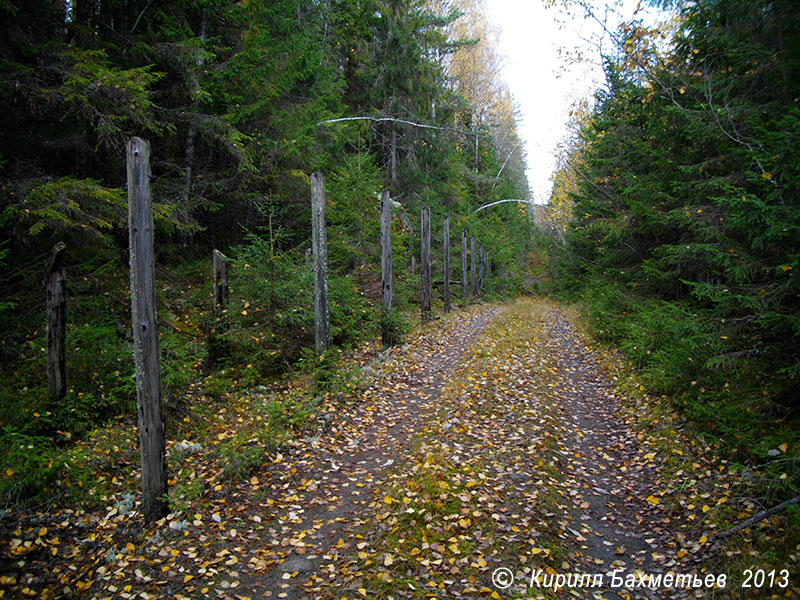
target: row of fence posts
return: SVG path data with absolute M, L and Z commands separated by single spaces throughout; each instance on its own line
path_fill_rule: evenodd
M 143 514 L 147 523 L 159 519 L 168 513 L 164 425 L 161 382 L 160 349 L 156 303 L 154 240 L 149 142 L 135 136 L 127 144 L 128 219 L 131 303 L 135 374 L 143 493 Z M 45 282 L 47 297 L 47 373 L 48 393 L 53 400 L 61 401 L 66 393 L 66 283 L 63 261 L 66 245 L 60 241 L 53 249 L 46 271 Z M 330 347 L 330 330 L 324 176 L 316 171 L 310 178 L 311 192 L 314 328 L 316 352 L 321 353 Z M 463 229 L 461 240 L 461 299 L 474 299 L 482 292 L 489 265 L 489 255 L 481 242 L 477 249 L 474 235 L 469 238 L 470 276 L 468 281 L 467 229 Z M 391 199 L 388 191 L 380 194 L 381 295 L 385 325 L 391 319 L 393 299 L 391 233 Z M 430 208 L 423 205 L 421 213 L 420 287 L 422 318 L 425 323 L 431 319 L 431 253 Z M 227 308 L 229 300 L 229 260 L 216 248 L 212 254 L 214 307 L 220 312 Z M 450 224 L 448 215 L 443 220 L 443 303 L 445 313 L 451 311 Z M 387 345 L 394 340 L 384 324 L 383 340 Z M 415 267 L 412 255 L 412 273 Z

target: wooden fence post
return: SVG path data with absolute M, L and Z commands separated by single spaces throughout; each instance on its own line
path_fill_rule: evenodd
M 462 228 L 461 253 L 461 265 L 462 277 L 461 275 L 462 299 L 463 303 L 467 302 L 468 279 L 467 262 L 467 230 Z
M 482 242 L 479 244 L 478 257 L 478 287 L 479 295 L 482 296 L 484 284 L 485 269 L 484 250 L 484 246 Z
M 161 375 L 154 261 L 154 230 L 150 184 L 149 143 L 135 136 L 127 144 L 128 215 L 132 319 L 134 338 L 134 354 L 143 492 L 143 510 L 145 521 L 149 523 L 165 516 L 168 512 L 164 420 L 161 403 Z
M 449 223 L 449 215 L 444 217 L 443 230 L 443 269 L 444 273 L 443 294 L 444 313 L 450 313 L 450 242 Z
M 425 322 L 429 321 L 431 316 L 431 267 L 430 244 L 430 210 L 428 206 L 423 206 L 421 212 L 421 248 L 420 271 L 422 320 Z
M 63 242 L 59 242 L 53 247 L 45 275 L 46 295 L 47 325 L 47 376 L 48 392 L 51 399 L 56 402 L 62 401 L 66 394 L 66 283 L 62 262 L 66 246 Z
M 311 176 L 312 247 L 314 288 L 313 292 L 314 302 L 314 316 L 315 348 L 317 353 L 321 354 L 330 348 L 330 321 L 328 295 L 327 241 L 325 207 L 324 175 L 318 172 L 313 172 Z
M 389 325 L 392 306 L 392 264 L 391 241 L 391 199 L 388 191 L 381 192 L 380 206 L 381 210 L 380 217 L 381 266 L 381 283 L 383 316 L 382 327 L 382 343 L 386 346 L 392 345 L 395 341 L 393 328 Z
M 472 300 L 476 297 L 476 291 L 477 284 L 476 277 L 477 273 L 476 254 L 476 241 L 475 236 L 470 236 L 470 265 L 471 269 L 470 273 L 471 295 Z
M 229 284 L 228 280 L 229 266 L 229 262 L 226 256 L 218 250 L 214 248 L 213 253 L 214 299 L 214 303 L 217 310 L 223 310 L 228 307 L 229 299 Z

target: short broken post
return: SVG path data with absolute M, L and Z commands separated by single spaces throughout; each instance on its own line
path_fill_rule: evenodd
M 228 280 L 229 266 L 229 262 L 226 256 L 218 250 L 214 248 L 213 253 L 213 270 L 214 292 L 214 303 L 216 311 L 223 311 L 228 307 L 229 297 L 229 285 Z
M 450 245 L 449 222 L 449 216 L 445 216 L 443 224 L 443 269 L 444 273 L 443 282 L 443 308 L 445 313 L 449 313 L 451 308 L 450 303 Z
M 425 322 L 429 321 L 431 317 L 431 267 L 430 244 L 430 210 L 428 206 L 423 206 L 421 212 L 421 248 L 420 271 L 421 299 L 422 320 Z
M 461 278 L 462 295 L 461 293 L 462 303 L 467 303 L 468 293 L 467 256 L 467 230 L 462 228 L 461 253 L 461 269 L 462 273 Z
M 64 399 L 66 392 L 66 283 L 62 261 L 66 246 L 63 242 L 59 242 L 53 247 L 45 275 L 47 322 L 47 377 L 48 393 L 52 401 L 59 402 Z
M 310 177 L 311 185 L 312 242 L 313 276 L 314 321 L 315 347 L 317 354 L 321 354 L 328 350 L 330 345 L 330 323 L 328 293 L 327 250 L 327 242 L 325 208 L 324 176 L 318 172 L 313 172 Z
M 161 400 L 161 373 L 154 261 L 154 230 L 150 182 L 149 143 L 135 136 L 127 144 L 128 217 L 129 237 L 131 304 L 134 341 L 134 354 L 143 492 L 143 514 L 147 524 L 166 516 L 169 511 L 167 499 L 167 476 L 165 454 L 165 431 Z
M 381 269 L 381 287 L 383 318 L 382 323 L 382 342 L 384 346 L 390 346 L 396 342 L 393 329 L 390 324 L 392 304 L 392 264 L 391 241 L 391 199 L 388 191 L 383 191 L 381 195 L 380 206 L 381 211 L 380 216 Z
M 221 358 L 228 356 L 230 348 L 226 343 L 225 335 L 228 323 L 226 313 L 229 303 L 229 260 L 220 250 L 214 249 L 212 255 L 213 279 L 213 322 L 209 328 L 207 340 L 208 348 L 207 358 L 209 366 L 215 366 Z

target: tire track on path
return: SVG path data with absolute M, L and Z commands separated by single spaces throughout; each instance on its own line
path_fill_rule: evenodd
M 650 451 L 644 438 L 637 435 L 621 415 L 620 408 L 607 377 L 601 374 L 591 350 L 586 347 L 562 313 L 556 309 L 545 318 L 549 352 L 552 356 L 557 376 L 550 397 L 559 407 L 565 435 L 561 438 L 562 472 L 566 486 L 564 495 L 569 501 L 566 519 L 574 525 L 566 527 L 573 549 L 570 553 L 570 561 L 584 573 L 604 573 L 604 581 L 609 582 L 615 570 L 622 577 L 664 573 L 668 568 L 677 572 L 689 572 L 688 566 L 672 561 L 665 566 L 665 554 L 676 550 L 675 538 L 659 508 L 645 501 L 656 491 L 658 472 L 641 458 Z M 638 587 L 612 589 L 606 586 L 601 590 L 606 598 L 657 598 L 660 594 L 673 598 L 693 597 L 684 590 L 663 590 Z
M 336 566 L 342 555 L 353 553 L 361 543 L 353 534 L 370 516 L 370 505 L 385 486 L 388 469 L 403 460 L 411 442 L 436 406 L 442 389 L 473 342 L 499 313 L 497 307 L 481 306 L 457 313 L 429 324 L 419 336 L 400 348 L 393 349 L 379 376 L 359 395 L 359 402 L 345 412 L 325 415 L 327 431 L 304 444 L 284 458 L 280 485 L 283 513 L 265 532 L 269 546 L 251 551 L 260 568 L 242 578 L 235 592 L 243 596 L 286 598 L 317 597 L 321 583 L 341 576 Z

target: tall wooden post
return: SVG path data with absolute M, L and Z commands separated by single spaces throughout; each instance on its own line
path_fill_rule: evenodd
M 462 272 L 461 279 L 462 295 L 461 293 L 462 302 L 466 303 L 468 298 L 467 294 L 468 286 L 467 263 L 467 230 L 462 228 L 461 253 L 461 270 Z
M 328 296 L 327 243 L 325 205 L 324 176 L 318 172 L 314 172 L 311 176 L 312 245 L 314 288 L 313 292 L 314 304 L 314 317 L 315 347 L 316 351 L 319 355 L 329 349 L 330 342 L 330 321 Z
M 476 296 L 476 277 L 477 273 L 476 254 L 476 241 L 475 236 L 470 236 L 470 264 L 471 272 L 470 270 L 471 297 L 473 300 Z
M 381 263 L 381 285 L 383 310 L 382 335 L 382 342 L 386 347 L 394 343 L 393 332 L 389 322 L 392 306 L 392 264 L 391 241 L 391 199 L 388 191 L 382 191 L 380 205 L 381 210 L 380 219 Z
M 426 322 L 431 319 L 431 267 L 430 244 L 430 210 L 428 206 L 423 206 L 421 213 L 421 248 L 420 271 L 422 320 Z
M 228 307 L 229 297 L 229 285 L 228 281 L 229 263 L 227 257 L 217 249 L 213 249 L 213 269 L 214 291 L 214 302 L 216 310 L 223 310 Z
M 485 265 L 484 250 L 484 246 L 482 242 L 479 244 L 478 255 L 478 293 L 482 296 L 484 284 L 484 274 Z
M 443 269 L 444 273 L 443 282 L 443 298 L 444 312 L 449 314 L 450 310 L 450 243 L 449 222 L 449 215 L 444 217 L 443 230 Z
M 128 182 L 130 278 L 135 370 L 143 493 L 143 512 L 146 523 L 165 517 L 168 512 L 164 420 L 161 403 L 161 375 L 154 261 L 154 230 L 150 184 L 149 143 L 135 136 L 127 143 L 127 178 Z
M 48 392 L 51 399 L 56 402 L 62 401 L 66 394 L 66 284 L 62 261 L 66 245 L 62 242 L 58 242 L 53 248 L 45 275 L 47 323 L 47 376 Z

